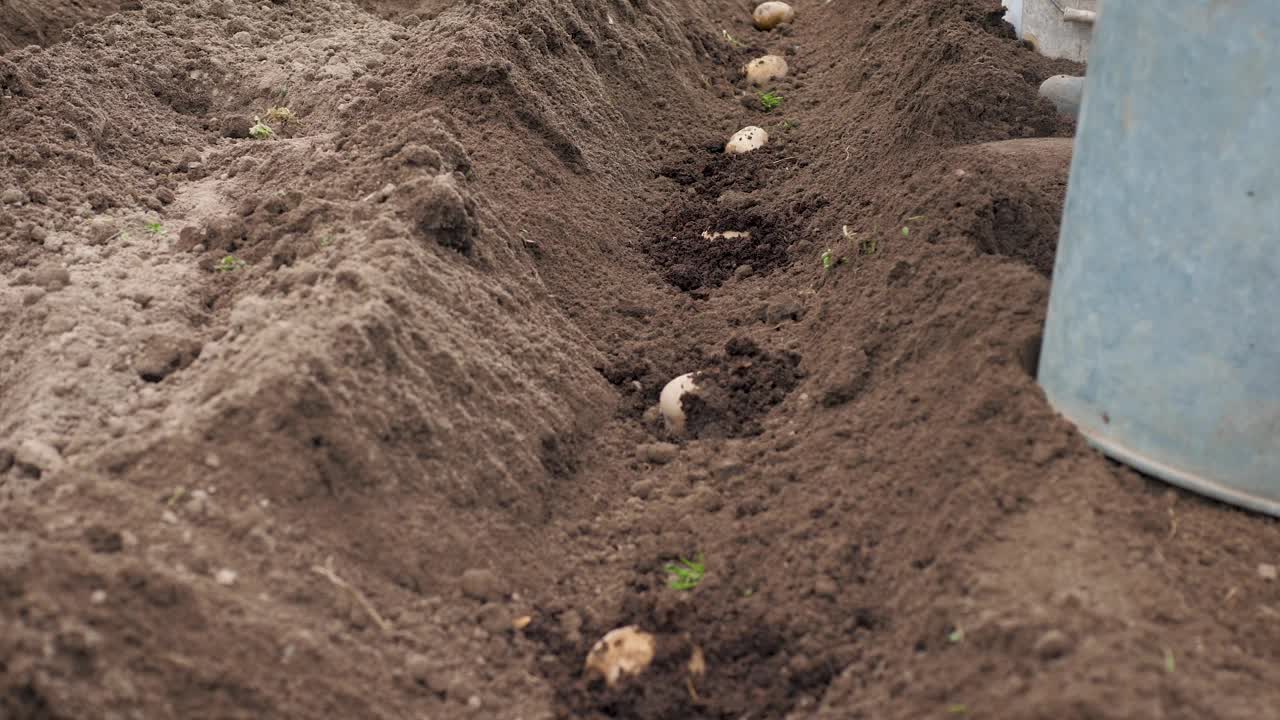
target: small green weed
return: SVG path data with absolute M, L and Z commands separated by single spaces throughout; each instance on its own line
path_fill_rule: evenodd
M 216 272 L 232 272 L 247 267 L 248 263 L 232 255 L 229 255 L 222 258 L 215 266 Z
M 696 588 L 702 580 L 705 574 L 705 567 L 703 558 L 700 554 L 695 561 L 681 558 L 678 563 L 669 563 L 663 567 L 670 576 L 668 580 L 668 586 L 674 590 L 687 591 Z
M 268 139 L 274 136 L 274 131 L 265 123 L 259 117 L 255 117 L 255 123 L 249 130 L 250 137 L 256 140 L 263 140 Z
M 789 119 L 782 122 L 780 126 L 783 131 L 789 131 L 797 127 L 798 125 L 797 123 Z
M 1164 648 L 1164 665 L 1166 672 L 1171 674 L 1176 671 L 1176 662 L 1174 654 L 1172 650 L 1168 648 Z
M 783 97 L 771 91 L 767 93 L 760 93 L 759 97 L 762 107 L 766 112 L 770 112 L 781 106 L 783 102 Z
M 336 242 L 336 238 L 332 235 L 327 235 L 318 239 L 317 243 L 320 248 L 326 248 L 332 246 Z
M 947 638 L 949 642 L 954 644 L 962 642 L 965 638 L 965 634 L 962 628 L 958 627 L 948 634 Z
M 165 231 L 161 222 L 150 222 L 145 224 L 146 231 L 152 234 L 157 235 L 163 234 Z

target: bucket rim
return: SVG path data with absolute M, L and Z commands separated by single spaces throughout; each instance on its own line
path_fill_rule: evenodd
M 1151 477 L 1227 504 L 1264 514 L 1280 519 L 1280 501 L 1253 494 L 1194 473 L 1182 470 L 1129 447 L 1122 443 L 1107 437 L 1094 428 L 1080 423 L 1064 413 L 1063 417 L 1074 424 L 1087 441 L 1105 455 L 1126 464 Z

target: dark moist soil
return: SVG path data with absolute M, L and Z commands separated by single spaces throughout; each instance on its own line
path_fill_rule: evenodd
M 1280 560 L 1278 524 L 1171 489 L 1099 457 L 1051 410 L 1033 377 L 1074 131 L 1035 91 L 1043 78 L 1083 68 L 1042 58 L 1015 40 L 995 0 L 796 0 L 797 22 L 768 34 L 750 27 L 750 3 L 599 0 L 339 2 L 335 0 L 142 0 L 141 9 L 105 16 L 105 4 L 9 2 L 0 21 L 0 585 L 0 718 L 752 718 L 1270 718 L 1280 699 L 1280 584 L 1265 576 Z M 659 637 L 655 665 L 613 689 L 583 673 L 588 650 L 609 630 L 632 623 Z M 664 384 L 686 372 L 699 373 L 687 435 L 671 438 L 653 410 Z M 766 113 L 739 68 L 765 51 L 786 56 L 792 72 L 772 88 L 784 103 Z M 770 144 L 747 156 L 724 156 L 722 143 L 747 124 L 766 128 Z M 696 588 L 674 590 L 663 567 L 682 558 L 706 564 Z M 270 140 L 248 136 L 258 117 L 272 124 Z
M 712 358 L 712 366 L 697 373 L 694 380 L 699 389 L 681 402 L 686 415 L 686 432 L 692 437 L 708 439 L 758 435 L 763 431 L 758 420 L 773 407 L 783 401 L 800 379 L 800 356 L 791 352 L 773 353 L 763 349 L 748 337 L 734 337 L 727 342 L 722 353 Z

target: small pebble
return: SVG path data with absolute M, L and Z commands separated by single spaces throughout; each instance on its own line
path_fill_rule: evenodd
M 1277 566 L 1273 564 L 1267 564 L 1266 563 L 1258 565 L 1258 573 L 1261 578 L 1267 581 L 1275 581 L 1279 577 L 1278 573 Z
M 215 575 L 215 582 L 220 585 L 227 586 L 231 586 L 236 582 L 238 575 L 234 570 L 224 568 L 217 571 Z
M 0 203 L 7 204 L 18 204 L 23 202 L 26 198 L 25 194 L 20 189 L 11 187 L 0 193 Z
M 107 596 L 106 592 L 100 589 L 92 592 L 90 596 L 90 602 L 95 605 L 100 605 L 106 602 Z

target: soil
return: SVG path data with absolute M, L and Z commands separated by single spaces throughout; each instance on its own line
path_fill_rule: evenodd
M 1096 455 L 1048 405 L 1033 377 L 1074 128 L 1035 93 L 1041 79 L 1082 68 L 1042 58 L 1015 40 L 995 0 L 796 0 L 797 22 L 768 34 L 753 30 L 746 0 L 143 1 L 108 17 L 105 4 L 9 2 L 0 21 L 0 710 L 0 718 L 923 718 L 1263 718 L 1280 706 L 1280 588 L 1263 567 L 1280 563 L 1280 524 L 1169 488 Z M 582 672 L 588 649 L 610 629 L 634 623 L 660 637 L 654 666 L 612 689 Z M 691 432 L 671 438 L 651 409 L 667 380 L 692 371 L 708 390 L 687 403 Z M 764 51 L 784 55 L 793 71 L 775 87 L 783 105 L 766 113 L 738 69 Z M 750 155 L 724 156 L 722 143 L 746 124 L 767 128 L 771 142 Z M 666 563 L 701 557 L 707 574 L 692 591 L 669 588 Z M 249 137 L 258 118 L 271 122 L 270 138 Z
M 0 53 L 31 45 L 43 46 L 62 41 L 69 29 L 81 22 L 91 23 L 116 12 L 141 9 L 142 3 L 138 0 L 0 0 Z

